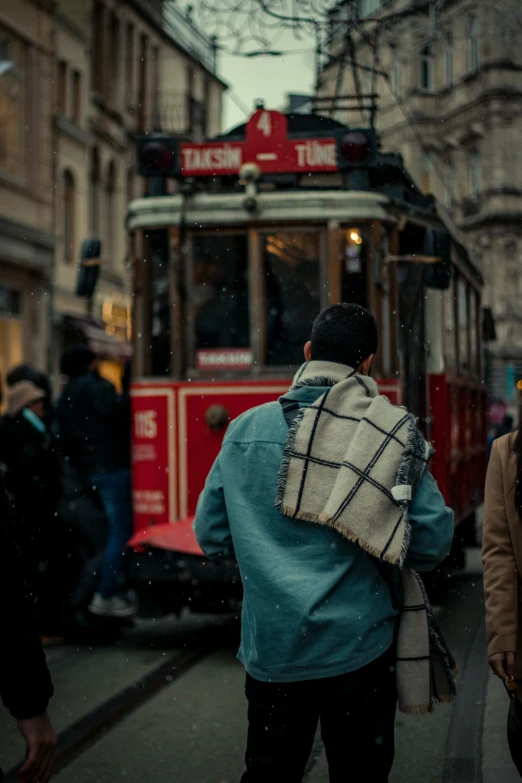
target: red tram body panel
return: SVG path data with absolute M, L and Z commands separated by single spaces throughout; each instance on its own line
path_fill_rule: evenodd
M 130 543 L 133 547 L 153 546 L 191 554 L 202 555 L 191 529 L 198 498 L 211 467 L 221 447 L 224 431 L 213 432 L 206 423 L 206 415 L 211 406 L 224 406 L 231 421 L 250 408 L 277 399 L 288 390 L 291 381 L 247 380 L 238 379 L 233 381 L 183 382 L 137 382 L 132 390 L 133 428 L 133 497 L 135 534 Z M 380 391 L 394 404 L 402 404 L 402 385 L 399 380 L 379 380 Z
M 482 380 L 480 273 L 447 216 L 440 214 L 433 198 L 422 193 L 408 174 L 399 154 L 381 153 L 375 129 L 356 130 L 318 115 L 284 115 L 261 108 L 242 126 L 219 138 L 192 145 L 171 137 L 163 149 L 161 137 L 138 139 L 138 167 L 142 176 L 155 179 L 154 194 L 129 204 L 128 221 L 134 260 L 135 372 L 132 439 L 134 521 L 132 577 L 151 614 L 191 607 L 195 611 L 221 611 L 242 596 L 236 563 L 204 559 L 191 530 L 198 498 L 230 421 L 248 409 L 284 395 L 302 359 L 302 345 L 309 336 L 312 319 L 323 306 L 349 300 L 368 308 L 376 318 L 381 340 L 373 371 L 381 392 L 395 404 L 404 404 L 419 418 L 419 426 L 437 450 L 430 467 L 461 532 L 471 529 L 475 511 L 482 501 L 486 462 L 487 395 Z

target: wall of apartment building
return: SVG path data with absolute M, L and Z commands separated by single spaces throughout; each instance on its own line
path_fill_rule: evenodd
M 28 0 L 0 4 L 0 59 L 12 64 L 0 76 L 0 379 L 11 367 L 23 360 L 45 367 L 47 363 L 47 339 L 50 311 L 50 283 L 54 243 L 53 206 L 54 165 L 52 111 L 53 69 L 53 31 L 51 3 Z
M 491 344 L 492 365 L 501 376 L 504 366 L 512 362 L 520 362 L 522 378 L 522 317 L 518 315 L 518 298 L 521 292 L 522 216 L 521 148 L 522 120 L 522 6 L 515 0 L 458 0 L 449 4 L 435 19 L 419 14 L 389 26 L 380 37 L 377 57 L 364 38 L 356 38 L 356 61 L 388 75 L 376 75 L 374 84 L 378 106 L 376 121 L 381 136 L 383 149 L 401 152 L 408 169 L 421 188 L 434 194 L 452 215 L 485 278 L 484 304 L 493 308 L 497 326 L 497 341 Z M 336 92 L 339 60 L 334 58 L 321 75 L 318 95 L 332 95 Z M 351 65 L 344 65 L 339 94 L 355 95 L 357 91 Z M 350 123 L 366 123 L 369 115 L 350 115 L 338 110 L 337 117 Z M 371 92 L 372 84 L 370 73 L 360 72 L 359 91 Z M 382 15 L 398 11 L 407 6 L 406 0 L 399 0 L 381 10 Z M 342 53 L 343 42 L 340 36 L 331 49 L 334 56 Z M 495 384 L 497 394 L 503 385 Z
M 131 255 L 125 220 L 128 201 L 143 194 L 144 182 L 136 175 L 135 140 L 137 135 L 157 130 L 199 136 L 220 131 L 222 83 L 164 34 L 159 14 L 161 3 L 150 4 L 134 0 L 58 0 L 56 23 L 56 88 L 55 103 L 57 138 L 56 234 L 57 239 L 54 298 L 56 344 L 62 346 L 70 341 L 65 331 L 72 318 L 92 318 L 119 339 L 130 335 L 121 313 L 131 311 Z M 90 302 L 76 296 L 80 242 L 88 237 L 99 237 L 102 242 L 101 271 L 95 295 Z M 199 106 L 205 105 L 205 128 L 190 125 L 189 98 Z M 111 312 L 118 314 L 112 323 Z

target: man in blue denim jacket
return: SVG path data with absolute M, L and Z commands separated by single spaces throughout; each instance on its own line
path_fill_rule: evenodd
M 392 584 L 398 584 L 398 568 L 378 568 L 374 559 L 334 529 L 283 516 L 274 505 L 288 428 L 282 406 L 309 406 L 328 390 L 320 385 L 295 386 L 278 402 L 268 403 L 243 414 L 231 424 L 199 501 L 194 528 L 201 549 L 211 558 L 234 555 L 239 565 L 244 591 L 241 644 L 238 656 L 247 671 L 246 691 L 249 702 L 249 729 L 244 783 L 299 783 L 302 779 L 319 720 L 332 783 L 363 780 L 386 783 L 394 755 L 394 720 L 396 705 L 394 638 L 398 613 L 397 596 Z M 365 310 L 354 305 L 335 305 L 318 316 L 304 354 L 307 362 L 335 362 L 357 368 L 360 373 L 368 375 L 377 344 L 375 319 Z M 429 472 L 425 472 L 409 506 L 412 534 L 405 566 L 421 571 L 431 570 L 449 553 L 453 532 L 453 518 Z

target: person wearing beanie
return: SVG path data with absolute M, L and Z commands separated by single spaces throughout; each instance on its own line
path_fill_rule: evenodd
M 58 537 L 55 512 L 59 494 L 59 478 L 51 434 L 47 425 L 46 393 L 29 380 L 21 380 L 8 387 L 6 413 L 2 418 L 0 426 L 0 461 L 5 467 L 5 477 L 6 487 L 11 498 L 28 582 L 32 591 L 39 628 L 41 635 L 57 641 L 60 637 L 60 610 L 59 581 L 52 576 L 57 555 L 56 543 Z
M 97 492 L 104 510 L 109 530 L 97 590 L 89 606 L 90 612 L 96 615 L 123 618 L 133 617 L 136 608 L 126 592 L 125 565 L 125 547 L 132 534 L 132 507 L 130 461 L 130 430 L 131 416 L 128 373 L 125 373 L 123 394 L 119 394 L 113 385 L 98 374 L 94 353 L 86 346 L 77 346 L 64 353 L 61 362 L 61 371 L 68 379 L 54 410 L 60 451 L 75 469 L 86 486 L 90 486 Z

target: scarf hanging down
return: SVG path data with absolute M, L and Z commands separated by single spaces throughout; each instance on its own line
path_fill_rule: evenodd
M 454 674 L 456 667 L 437 626 L 420 577 L 413 571 L 403 567 L 411 536 L 409 510 L 412 494 L 420 481 L 433 451 L 417 429 L 416 419 L 403 408 L 394 406 L 380 394 L 374 381 L 341 364 L 312 361 L 304 364 L 295 377 L 292 388 L 303 386 L 329 387 L 328 391 L 308 407 L 299 409 L 289 429 L 279 476 L 276 505 L 285 516 L 332 527 L 377 560 L 401 567 L 403 605 L 399 620 L 397 643 L 397 681 L 399 708 L 402 712 L 415 713 L 431 711 L 435 701 L 451 701 L 455 694 Z

